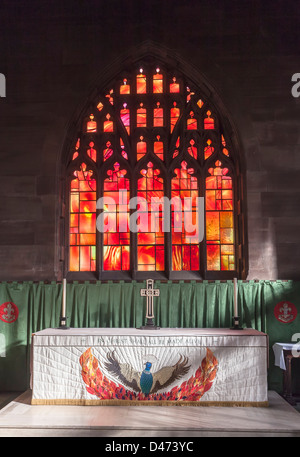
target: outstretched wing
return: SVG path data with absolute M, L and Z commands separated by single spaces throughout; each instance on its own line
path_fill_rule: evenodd
M 129 364 L 123 363 L 119 363 L 115 357 L 114 351 L 107 354 L 107 358 L 108 362 L 105 362 L 104 365 L 108 372 L 119 379 L 121 383 L 127 386 L 137 392 L 141 392 L 140 381 L 139 383 L 141 373 L 139 373 L 132 368 Z
M 183 376 L 188 373 L 191 365 L 187 366 L 188 362 L 188 358 L 184 356 L 184 357 L 180 355 L 180 358 L 176 364 L 172 366 L 166 367 L 161 368 L 160 370 L 153 374 L 153 383 L 151 393 L 154 393 L 161 389 L 165 388 L 172 384 L 175 381 Z

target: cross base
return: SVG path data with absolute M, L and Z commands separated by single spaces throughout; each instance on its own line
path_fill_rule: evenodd
M 231 327 L 231 330 L 243 330 L 243 329 L 239 324 L 239 316 L 235 316 L 237 317 L 233 317 L 233 327 Z
M 61 317 L 60 320 L 60 327 L 59 325 L 58 329 L 67 330 L 71 328 L 69 326 L 68 328 L 66 324 L 67 322 L 67 318 L 65 317 Z
M 139 329 L 144 330 L 158 330 L 161 328 L 159 327 L 154 324 L 154 320 L 151 318 L 147 318 L 146 325 L 144 326 L 139 327 Z

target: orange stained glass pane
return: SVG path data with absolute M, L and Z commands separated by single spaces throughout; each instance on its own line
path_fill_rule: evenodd
M 80 258 L 79 265 L 80 271 L 93 271 L 94 267 L 92 263 L 93 257 L 94 256 L 93 249 L 91 246 L 80 246 L 79 249 L 80 254 Z
M 172 248 L 172 269 L 175 271 L 181 271 L 182 269 L 182 250 L 180 245 L 173 245 Z
M 140 106 L 141 107 L 137 109 L 137 119 L 136 123 L 137 127 L 146 127 L 147 125 L 147 112 L 145 108 L 143 107 L 143 103 L 141 103 Z
M 144 94 L 147 92 L 146 83 L 146 77 L 143 73 L 143 69 L 140 69 L 140 73 L 137 75 L 136 80 L 136 84 L 137 94 Z
M 103 160 L 106 161 L 113 153 L 113 149 L 112 149 L 110 141 L 109 140 L 106 144 L 106 148 L 103 151 Z
M 93 133 L 97 132 L 97 123 L 94 119 L 94 115 L 92 113 L 90 116 L 90 119 L 87 123 L 87 133 Z
M 94 142 L 90 142 L 89 145 L 90 147 L 87 151 L 88 156 L 94 161 L 96 162 L 97 157 L 97 153 L 95 148 L 94 150 Z
M 103 268 L 105 271 L 110 270 L 121 270 L 122 264 L 122 253 L 121 246 L 104 246 L 103 249 Z
M 130 94 L 130 85 L 128 83 L 127 79 L 124 79 L 123 82 L 124 83 L 120 85 L 120 94 L 122 95 L 126 94 Z
M 127 106 L 126 102 L 123 106 L 123 108 L 120 112 L 120 116 L 123 123 L 128 134 L 129 136 L 130 132 L 130 111 L 127 107 Z
M 97 105 L 97 109 L 101 112 L 104 106 L 102 102 L 99 102 Z
M 79 227 L 80 233 L 95 233 L 96 229 L 96 215 L 93 213 L 85 213 L 83 214 L 79 214 Z
M 163 93 L 163 75 L 158 72 L 161 70 L 157 69 L 157 73 L 153 75 L 153 93 Z
M 139 160 L 143 157 L 144 157 L 147 151 L 147 143 L 145 142 L 143 137 L 141 135 L 140 139 L 141 140 L 137 142 L 137 160 Z
M 155 244 L 155 233 L 149 233 L 143 232 L 145 233 L 138 233 L 138 244 L 141 245 L 148 245 Z
M 113 132 L 114 130 L 114 124 L 112 120 L 111 119 L 109 114 L 107 114 L 106 117 L 106 119 L 103 124 L 103 131 L 107 133 L 108 132 Z
M 220 227 L 223 228 L 233 228 L 233 215 L 232 211 L 220 211 Z
M 156 107 L 153 111 L 153 126 L 156 127 L 163 127 L 164 123 L 164 117 L 163 108 L 161 108 L 159 103 L 157 103 L 157 109 Z
M 157 141 L 154 142 L 154 152 L 157 156 L 158 157 L 162 160 L 164 160 L 163 142 L 161 141 L 159 136 L 157 136 Z
M 170 129 L 171 133 L 172 133 L 180 115 L 180 110 L 177 106 L 177 104 L 175 101 L 173 104 L 173 108 L 171 108 L 170 113 Z
M 213 270 L 217 271 L 220 270 L 221 266 L 220 257 L 220 246 L 218 245 L 213 244 L 213 245 L 208 244 L 207 247 L 207 269 L 209 270 Z
M 191 245 L 191 269 L 192 271 L 196 271 L 199 270 L 200 266 L 199 260 L 199 247 L 196 245 Z
M 88 213 L 95 212 L 96 210 L 96 201 L 82 201 L 81 199 L 80 204 L 80 212 L 84 213 Z
M 234 241 L 234 233 L 232 228 L 222 228 L 220 232 L 220 240 L 222 244 L 233 243 Z
M 170 83 L 170 93 L 179 93 L 180 91 L 180 86 L 178 82 L 176 82 L 176 77 L 173 77 L 172 83 Z
M 188 130 L 197 129 L 197 121 L 194 116 L 194 114 L 192 111 L 190 114 L 190 118 L 187 119 L 187 128 Z
M 193 158 L 197 159 L 197 148 L 195 146 L 195 142 L 192 138 L 192 140 L 190 140 L 190 147 L 188 147 L 188 152 Z
M 79 246 L 70 246 L 69 253 L 69 270 L 72 271 L 79 271 Z
M 206 239 L 209 240 L 213 240 L 215 241 L 220 240 L 220 229 L 219 216 L 219 212 L 215 211 L 213 212 L 207 212 L 206 215 Z
M 204 129 L 214 129 L 215 127 L 214 123 L 214 119 L 212 118 L 211 117 L 211 112 L 209 111 L 207 111 L 207 116 L 204 120 Z
M 204 156 L 205 160 L 210 157 L 213 153 L 214 152 L 214 148 L 211 146 L 212 142 L 209 138 L 207 141 L 207 145 L 204 149 Z
M 138 263 L 139 265 L 148 264 L 148 265 L 151 264 L 154 266 L 155 266 L 155 246 L 146 245 L 144 246 L 138 246 Z
M 96 235 L 94 234 L 80 234 L 79 237 L 79 244 L 82 245 L 95 245 L 96 243 Z

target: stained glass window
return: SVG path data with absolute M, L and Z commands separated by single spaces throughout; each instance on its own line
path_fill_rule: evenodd
M 228 120 L 224 121 L 217 106 L 206 100 L 207 87 L 199 88 L 175 67 L 166 69 L 161 63 L 145 58 L 131 69 L 125 69 L 113 82 L 97 95 L 94 105 L 89 102 L 86 111 L 80 121 L 81 130 L 77 135 L 70 150 L 68 192 L 68 271 L 75 273 L 89 272 L 97 278 L 136 278 L 149 276 L 165 278 L 198 278 L 231 278 L 239 275 L 244 239 L 245 225 L 242 221 L 242 180 L 236 143 L 232 141 L 233 129 L 227 132 Z M 95 205 L 101 197 L 108 197 L 112 200 L 101 209 Z M 103 217 L 105 229 L 100 234 L 97 223 L 99 216 Z M 139 203 L 135 212 L 130 205 L 131 198 L 139 198 Z M 131 217 L 137 217 L 137 231 L 131 230 Z M 198 218 L 201 209 L 203 218 Z

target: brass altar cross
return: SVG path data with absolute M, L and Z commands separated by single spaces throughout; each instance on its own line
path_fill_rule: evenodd
M 159 289 L 154 289 L 154 280 L 152 279 L 148 279 L 146 283 L 147 284 L 147 288 L 145 289 L 141 289 L 141 296 L 146 296 L 147 298 L 146 322 L 145 326 L 139 327 L 142 329 L 159 329 L 159 327 L 155 326 L 154 321 L 153 297 L 157 297 L 161 294 Z

